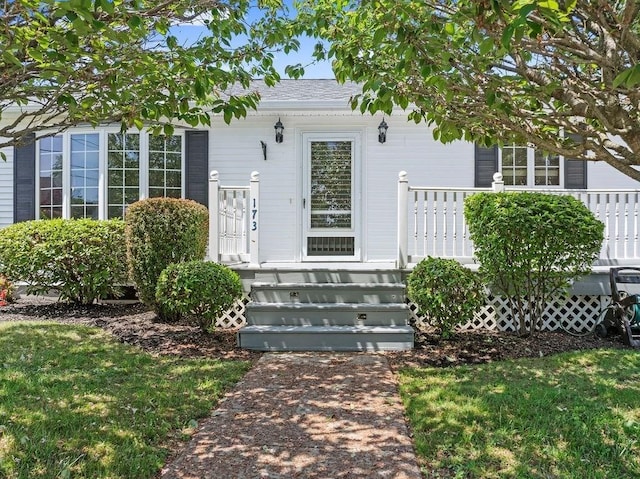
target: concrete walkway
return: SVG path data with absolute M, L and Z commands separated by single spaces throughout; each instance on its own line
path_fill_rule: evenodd
M 161 473 L 161 479 L 201 479 L 324 478 L 364 478 L 421 479 L 397 390 L 397 385 L 385 357 L 378 355 L 354 353 L 267 353 L 224 399 L 210 417 L 202 422 L 198 431 L 186 447 Z

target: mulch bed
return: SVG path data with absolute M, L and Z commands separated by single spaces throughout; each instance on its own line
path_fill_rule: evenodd
M 101 304 L 84 307 L 55 302 L 55 298 L 46 298 L 26 296 L 7 306 L 0 307 L 0 321 L 53 321 L 70 324 L 80 324 L 99 327 L 109 332 L 121 342 L 137 346 L 153 354 L 167 354 L 191 357 L 204 357 L 256 361 L 261 354 L 236 347 L 236 332 L 232 330 L 218 330 L 212 333 L 204 333 L 197 327 L 183 322 L 168 324 L 158 322 L 154 314 L 141 304 Z M 394 368 L 406 366 L 426 366 L 445 367 L 464 364 L 476 364 L 509 359 L 545 356 L 562 352 L 600 348 L 624 348 L 621 338 L 615 336 L 603 339 L 591 335 L 578 337 L 563 333 L 542 332 L 525 339 L 513 333 L 478 331 L 458 333 L 446 340 L 434 334 L 422 332 L 416 334 L 416 346 L 414 350 L 406 352 L 385 353 Z

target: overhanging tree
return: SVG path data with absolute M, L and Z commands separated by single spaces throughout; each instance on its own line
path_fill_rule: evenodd
M 297 41 L 286 38 L 284 30 L 277 27 L 281 13 L 278 0 L 251 1 L 189 0 L 17 0 L 0 4 L 0 147 L 21 145 L 31 134 L 54 134 L 77 124 L 96 125 L 103 122 L 121 122 L 124 127 L 148 125 L 156 131 L 172 132 L 171 121 L 178 120 L 193 126 L 210 123 L 210 112 L 222 113 L 227 122 L 255 107 L 259 99 L 255 92 L 225 97 L 224 90 L 237 83 L 247 87 L 252 77 L 263 77 L 268 85 L 280 80 L 273 64 L 274 50 L 296 48 Z M 171 26 L 196 20 L 203 22 L 208 32 L 191 43 L 181 44 L 172 32 Z
M 434 136 L 444 142 L 460 139 L 478 141 L 484 144 L 513 142 L 534 144 L 538 148 L 577 159 L 603 161 L 640 182 L 640 55 L 640 2 L 633 0 L 374 0 L 303 1 L 299 5 L 298 30 L 330 42 L 329 47 L 316 49 L 317 58 L 332 58 L 334 71 L 339 80 L 352 80 L 363 83 L 363 94 L 353 99 L 353 107 L 370 112 L 383 111 L 389 113 L 395 104 L 401 107 L 415 106 L 410 118 L 435 125 Z

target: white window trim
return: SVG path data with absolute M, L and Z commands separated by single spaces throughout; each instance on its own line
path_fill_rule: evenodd
M 107 134 L 112 133 L 121 133 L 120 129 L 116 127 L 103 127 L 101 128 L 80 128 L 68 130 L 52 136 L 62 136 L 63 152 L 62 166 L 63 170 L 62 187 L 62 218 L 69 219 L 71 212 L 71 136 L 77 134 L 99 134 L 99 149 L 98 214 L 100 220 L 106 219 L 108 214 L 108 169 Z M 148 197 L 149 179 L 149 131 L 132 129 L 125 132 L 131 134 L 140 134 L 139 198 L 144 199 Z M 181 154 L 182 158 L 181 171 L 181 197 L 184 197 L 186 189 L 186 159 L 185 130 L 177 129 L 172 136 L 181 136 Z M 36 206 L 36 219 L 40 219 L 40 155 L 39 140 L 36 144 L 35 196 Z
M 535 155 L 536 149 L 527 145 L 527 185 L 509 185 L 509 188 L 534 189 L 555 189 L 564 188 L 565 170 L 564 163 L 564 156 L 559 155 L 559 185 L 535 185 Z M 503 161 L 502 157 L 503 151 L 503 147 L 498 147 L 498 170 L 502 175 L 503 171 Z M 514 146 L 524 148 L 523 144 Z M 514 145 L 505 145 L 505 147 L 512 146 Z

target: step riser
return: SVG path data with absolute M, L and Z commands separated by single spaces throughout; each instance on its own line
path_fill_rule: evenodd
M 378 312 L 361 312 L 357 313 L 352 311 L 336 312 L 327 313 L 322 311 L 307 311 L 303 312 L 289 311 L 256 311 L 246 310 L 247 325 L 274 326 L 386 326 L 407 326 L 407 310 Z
M 324 334 L 296 333 L 288 334 L 284 332 L 274 333 L 245 333 L 241 330 L 238 334 L 238 342 L 241 348 L 263 351 L 401 351 L 413 349 L 413 334 L 403 333 L 371 333 L 351 334 L 329 333 Z
M 400 289 L 386 290 L 352 290 L 330 291 L 319 289 L 266 289 L 254 288 L 251 293 L 252 300 L 259 302 L 286 303 L 356 303 L 379 304 L 398 303 L 404 301 L 404 291 Z
M 259 271 L 255 273 L 254 281 L 261 282 L 292 283 L 401 283 L 403 280 L 401 272 L 397 271 L 315 271 L 311 270 L 305 271 L 297 271 L 276 270 L 272 271 Z

